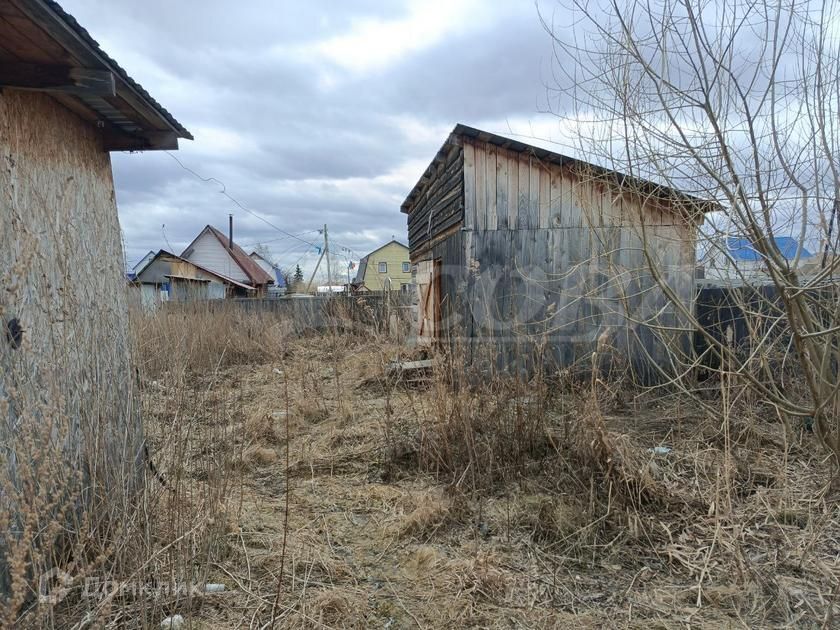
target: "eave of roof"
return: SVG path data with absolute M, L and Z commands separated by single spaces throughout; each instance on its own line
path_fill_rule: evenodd
M 80 39 L 90 47 L 96 55 L 100 57 L 106 66 L 124 81 L 156 110 L 182 138 L 192 140 L 194 139 L 191 133 L 175 119 L 173 115 L 156 100 L 137 82 L 112 58 L 107 54 L 85 28 L 81 26 L 75 18 L 64 10 L 55 0 L 39 0 L 50 7 L 55 14 L 70 28 L 78 35 Z
M 87 112 L 99 125 L 103 134 L 112 133 L 119 135 L 118 139 L 108 138 L 105 149 L 112 150 L 176 149 L 178 138 L 193 139 L 192 135 L 159 103 L 114 60 L 110 57 L 81 25 L 54 0 L 14 0 L 13 7 L 30 21 L 39 35 L 31 41 L 37 46 L 48 41 L 63 51 L 60 59 L 54 56 L 54 64 L 82 67 L 86 69 L 106 71 L 113 76 L 115 94 L 102 96 L 91 93 L 59 93 L 54 96 L 73 109 Z M 23 63 L 44 63 L 39 59 L 16 53 L 16 58 Z
M 186 276 L 175 274 L 164 274 L 164 278 L 165 277 L 173 279 L 189 281 L 193 282 L 210 283 L 211 280 L 199 278 L 194 278 Z

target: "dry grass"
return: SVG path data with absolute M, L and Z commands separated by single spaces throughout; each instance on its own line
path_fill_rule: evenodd
M 331 335 L 293 339 L 268 335 L 269 349 L 244 363 L 227 350 L 236 338 L 204 344 L 183 341 L 208 353 L 192 355 L 198 363 L 164 368 L 162 358 L 146 355 L 145 366 L 158 366 L 143 392 L 147 431 L 155 458 L 172 491 L 156 487 L 145 552 L 150 561 L 142 579 L 171 575 L 227 585 L 225 594 L 119 600 L 95 609 L 99 620 L 125 626 L 156 626 L 165 615 L 179 612 L 198 628 L 263 628 L 272 621 L 287 628 L 506 627 L 831 627 L 840 613 L 838 544 L 840 517 L 829 480 L 833 471 L 809 432 L 788 433 L 779 418 L 752 403 L 711 401 L 717 413 L 710 416 L 684 397 L 651 400 L 626 395 L 621 407 L 594 382 L 577 386 L 540 377 L 523 384 L 497 377 L 476 387 L 451 376 L 457 362 L 443 357 L 427 388 L 407 387 L 386 377 L 385 365 L 403 350 L 386 336 Z M 91 602 L 77 598 L 59 612 L 75 623 L 88 614 Z M 241 321 L 238 330 L 278 325 Z M 671 449 L 666 455 L 650 451 L 665 444 Z M 230 362 L 209 359 L 221 352 Z

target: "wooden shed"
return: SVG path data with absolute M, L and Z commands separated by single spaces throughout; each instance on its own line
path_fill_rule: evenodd
M 690 352 L 690 333 L 683 324 L 685 311 L 693 306 L 696 232 L 710 204 L 686 194 L 576 159 L 458 124 L 401 206 L 408 219 L 410 255 L 419 291 L 418 342 L 423 343 L 458 342 L 474 360 L 483 351 L 505 369 L 532 367 L 535 359 L 551 361 L 553 368 L 590 363 L 593 351 L 626 361 L 649 380 L 672 366 L 672 352 Z
M 60 500 L 78 502 L 126 492 L 142 471 L 142 433 L 138 413 L 132 402 L 134 382 L 131 362 L 124 260 L 109 150 L 178 149 L 178 139 L 192 136 L 111 58 L 72 17 L 51 0 L 0 0 L 0 478 L 0 519 L 18 532 L 14 514 L 39 496 L 48 497 L 53 511 L 69 514 Z M 0 593 L 8 586 L 3 566 L 8 544 L 15 545 L 14 534 L 0 533 Z M 33 524 L 36 530 L 46 531 L 46 521 Z M 38 513 L 39 518 L 50 519 L 50 514 Z M 30 541 L 33 548 L 45 541 Z

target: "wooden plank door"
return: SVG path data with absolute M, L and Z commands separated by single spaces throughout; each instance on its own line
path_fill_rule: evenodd
M 440 328 L 440 260 L 424 260 L 417 264 L 418 309 L 417 313 L 418 327 L 417 339 L 418 345 L 427 346 L 433 345 L 439 337 Z

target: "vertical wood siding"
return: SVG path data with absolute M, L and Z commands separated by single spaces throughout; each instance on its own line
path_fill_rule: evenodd
M 471 341 L 492 342 L 499 348 L 501 365 L 510 366 L 524 361 L 520 338 L 547 335 L 551 336 L 550 353 L 561 366 L 589 358 L 600 340 L 610 346 L 614 355 L 628 357 L 643 370 L 647 355 L 665 365 L 668 348 L 687 348 L 687 335 L 658 330 L 685 324 L 653 280 L 651 263 L 661 272 L 686 306 L 694 305 L 695 224 L 668 208 L 641 201 L 600 181 L 589 173 L 469 138 L 463 138 L 465 231 L 462 239 L 466 290 L 460 297 L 465 303 L 454 334 L 466 335 Z M 430 255 L 441 253 L 446 267 L 455 259 L 448 248 L 437 248 Z
M 242 283 L 251 284 L 251 280 L 238 264 L 233 259 L 228 249 L 220 243 L 218 239 L 209 231 L 205 231 L 196 241 L 187 254 L 186 259 L 219 274 Z

